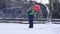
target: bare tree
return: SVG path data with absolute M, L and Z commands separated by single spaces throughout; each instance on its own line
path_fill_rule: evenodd
M 49 7 L 50 11 L 50 19 L 52 16 L 52 12 L 54 9 L 53 4 L 53 0 L 50 0 L 49 3 L 50 3 Z

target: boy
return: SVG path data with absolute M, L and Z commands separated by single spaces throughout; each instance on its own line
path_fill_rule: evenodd
M 33 21 L 34 15 L 35 13 L 36 14 L 32 8 L 28 13 L 28 18 L 29 24 L 29 28 L 33 28 Z M 37 15 L 35 15 L 35 16 L 36 16 Z

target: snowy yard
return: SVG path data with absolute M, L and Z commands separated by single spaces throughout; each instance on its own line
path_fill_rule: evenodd
M 60 34 L 60 24 L 34 24 L 34 28 L 31 29 L 27 27 L 30 26 L 28 24 L 24 24 L 14 23 L 0 23 L 0 34 Z

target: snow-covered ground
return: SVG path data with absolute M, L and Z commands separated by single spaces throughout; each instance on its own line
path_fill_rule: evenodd
M 25 24 L 13 23 L 0 23 L 0 34 L 60 34 L 60 24 L 34 24 L 34 28 L 30 29 L 29 27 L 28 29 L 29 24 Z

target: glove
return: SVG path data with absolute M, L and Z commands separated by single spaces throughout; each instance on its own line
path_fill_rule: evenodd
M 35 12 L 34 15 L 35 16 L 37 16 Z

